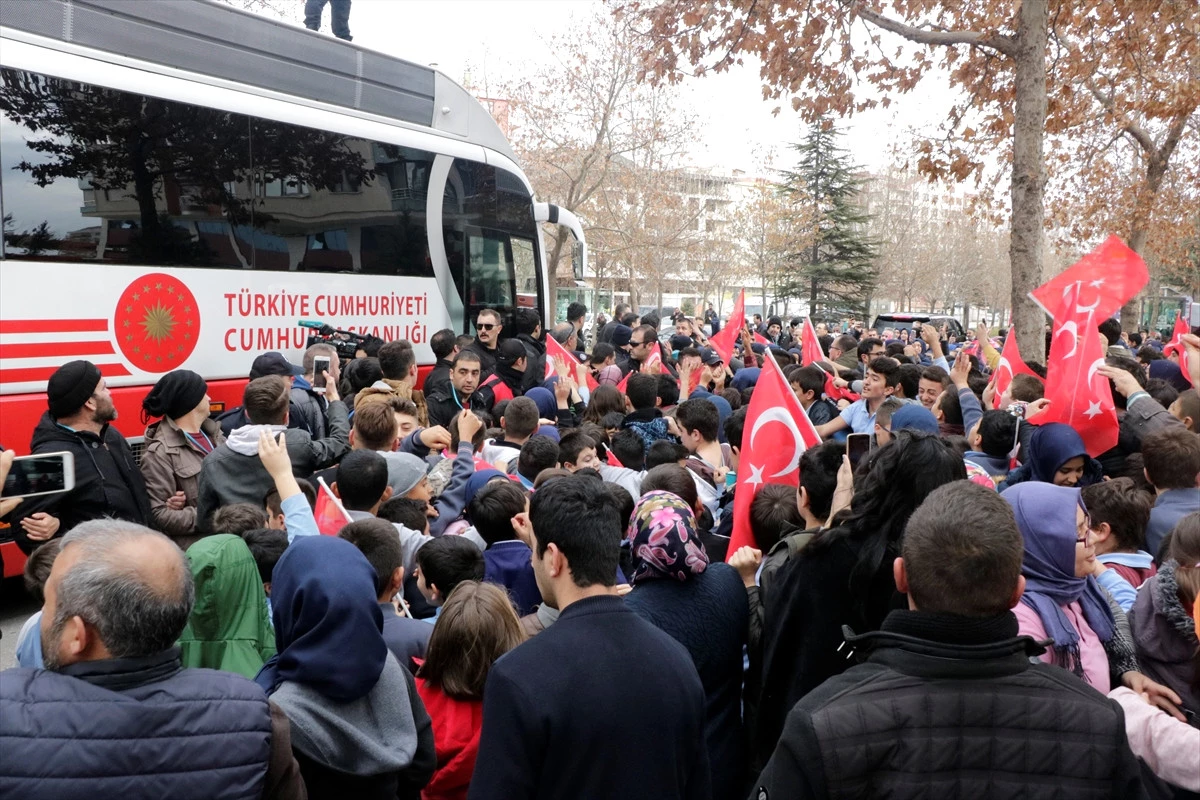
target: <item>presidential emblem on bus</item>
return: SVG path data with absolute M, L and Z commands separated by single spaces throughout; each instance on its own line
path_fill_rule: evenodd
M 201 320 L 197 301 L 189 288 L 180 280 L 163 272 L 144 274 L 129 284 L 119 298 L 114 315 L 114 332 L 119 349 L 132 366 L 144 372 L 163 373 L 181 366 L 194 351 L 199 335 Z

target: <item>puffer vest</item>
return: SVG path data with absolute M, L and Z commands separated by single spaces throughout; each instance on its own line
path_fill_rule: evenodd
M 262 798 L 270 750 L 271 724 L 268 700 L 260 687 L 239 675 L 207 669 L 180 669 L 177 648 L 154 657 L 72 665 L 63 672 L 29 669 L 8 669 L 0 675 L 0 799 L 93 800 L 99 798 L 192 800 Z

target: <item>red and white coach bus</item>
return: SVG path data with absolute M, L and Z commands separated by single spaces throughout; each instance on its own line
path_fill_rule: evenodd
M 297 320 L 314 319 L 340 329 L 413 342 L 420 364 L 434 363 L 427 338 L 442 327 L 469 334 L 479 307 L 492 307 L 507 315 L 518 305 L 534 306 L 549 320 L 546 264 L 538 222 L 553 222 L 572 230 L 581 267 L 585 255 L 581 226 L 571 212 L 534 201 L 531 187 L 500 128 L 476 98 L 437 70 L 204 0 L 3 0 L 0 4 L 0 210 L 4 219 L 0 258 L 0 444 L 24 453 L 45 405 L 45 380 L 63 362 L 84 357 L 100 365 L 120 414 L 116 426 L 130 439 L 141 436 L 140 399 L 163 373 L 182 366 L 204 375 L 215 404 L 237 406 L 252 359 L 261 352 L 278 349 L 297 361 L 309 332 Z

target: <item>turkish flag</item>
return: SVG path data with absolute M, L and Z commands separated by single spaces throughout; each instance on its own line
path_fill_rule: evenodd
M 1031 292 L 1029 296 L 1057 321 L 1062 313 L 1068 318 L 1073 315 L 1068 305 L 1073 305 L 1090 311 L 1095 322 L 1093 329 L 1102 321 L 1109 318 L 1138 293 L 1149 280 L 1148 270 L 1143 260 L 1116 236 L 1110 236 L 1105 242 L 1065 271 Z
M 322 535 L 336 536 L 343 526 L 352 521 L 348 513 L 337 498 L 325 483 L 324 479 L 319 477 L 318 480 L 319 484 L 316 501 L 313 513 L 318 530 Z
M 753 334 L 753 340 L 755 343 L 770 347 L 773 343 L 763 335 L 755 331 Z
M 1038 377 L 1025 363 L 1021 357 L 1019 352 L 1015 328 L 1010 328 L 996 369 L 995 378 L 993 408 L 999 410 L 1002 395 L 1007 391 L 1015 374 L 1025 374 Z
M 834 377 L 831 373 L 826 373 L 824 390 L 827 397 L 835 402 L 845 399 L 851 402 L 855 402 L 860 399 L 860 395 L 852 391 L 848 388 L 840 388 L 835 385 L 834 381 Z
M 578 358 L 572 352 L 568 351 L 551 335 L 547 335 L 545 339 L 546 343 L 545 380 L 554 377 L 557 373 L 554 358 L 562 358 L 568 366 L 569 374 L 574 378 L 575 368 L 579 362 Z
M 1096 309 L 1091 303 L 1081 304 L 1077 292 L 1086 294 L 1090 301 L 1094 294 L 1077 285 L 1068 292 L 1067 299 L 1055 321 L 1048 363 L 1045 396 L 1050 402 L 1049 408 L 1029 420 L 1036 425 L 1059 422 L 1072 426 L 1083 438 L 1088 454 L 1094 457 L 1114 447 L 1118 440 L 1118 422 L 1108 379 L 1096 372 L 1105 363 L 1106 347 L 1096 327 Z
M 720 354 L 724 363 L 729 364 L 733 356 L 735 346 L 738 341 L 745 326 L 745 306 L 744 289 L 739 294 L 734 306 L 733 313 L 723 328 L 709 339 L 710 346 Z
M 1170 342 L 1164 348 L 1164 355 L 1170 355 L 1173 351 L 1177 351 L 1179 360 L 1178 364 L 1185 380 L 1191 382 L 1191 377 L 1189 373 L 1185 348 L 1182 343 L 1182 336 L 1191 332 L 1181 313 L 1177 315 Z
M 627 386 L 630 376 L 634 374 L 637 370 L 631 370 L 616 384 L 615 388 L 623 394 L 626 392 Z
M 647 357 L 644 363 L 648 368 L 653 368 L 656 364 L 660 368 L 653 371 L 655 375 L 660 371 L 663 360 L 661 346 L 661 342 L 657 342 Z
M 795 487 L 799 484 L 799 456 L 807 449 L 820 443 L 820 438 L 774 359 L 765 359 L 747 411 L 742 438 L 733 508 L 734 518 L 727 558 L 732 556 L 739 547 L 756 545 L 750 525 L 750 507 L 759 488 L 765 483 L 779 483 Z M 757 435 L 774 422 L 775 426 L 760 439 Z
M 810 318 L 806 317 L 802 326 L 801 365 L 807 366 L 817 362 L 827 360 Z

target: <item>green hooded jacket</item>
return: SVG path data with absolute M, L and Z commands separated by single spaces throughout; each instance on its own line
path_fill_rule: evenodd
M 202 538 L 187 550 L 195 586 L 195 604 L 188 623 L 179 639 L 183 666 L 209 668 L 234 672 L 253 679 L 268 658 L 276 653 L 274 633 L 266 608 L 264 587 L 253 557 L 248 547 L 240 537 L 232 534 L 219 534 Z

